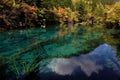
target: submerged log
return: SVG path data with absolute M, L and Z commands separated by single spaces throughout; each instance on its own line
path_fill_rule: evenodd
M 19 58 L 14 56 L 19 56 L 20 58 L 20 55 L 24 54 L 32 50 L 34 50 L 34 49 L 39 47 L 42 51 L 41 50 L 41 54 L 45 54 L 46 56 L 43 57 L 44 60 L 47 56 L 48 57 L 46 53 L 46 50 L 44 48 L 45 45 L 48 45 L 54 43 L 58 40 L 59 37 L 53 37 L 53 38 L 46 40 L 45 40 L 41 42 L 37 41 L 33 43 L 30 45 L 29 45 L 26 47 L 19 50 L 14 53 L 10 53 L 14 55 L 10 56 L 14 58 Z

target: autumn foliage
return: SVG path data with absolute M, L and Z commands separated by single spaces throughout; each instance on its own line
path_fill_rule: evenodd
M 0 21 L 1 21 L 0 25 L 4 28 L 11 28 L 9 29 L 14 28 L 19 28 L 24 26 L 28 27 L 26 26 L 31 26 L 32 21 L 36 19 L 37 18 L 36 14 L 37 16 L 36 11 L 37 13 L 37 8 L 35 6 L 31 6 L 26 3 L 19 4 L 15 4 L 14 6 L 7 5 L 7 3 L 2 3 L 4 4 L 0 4 L 4 7 L 0 8 L 4 10 L 0 10 L 3 12 L 0 12 L 0 17 L 1 15 Z

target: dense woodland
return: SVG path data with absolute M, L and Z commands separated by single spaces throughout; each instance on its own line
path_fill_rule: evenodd
M 79 0 L 66 0 L 62 1 L 56 0 L 48 0 L 50 1 L 44 0 L 1 0 L 0 3 L 0 28 L 3 29 L 12 29 L 17 28 L 32 27 L 38 25 L 40 25 L 54 22 L 59 23 L 64 23 L 68 22 L 73 23 L 82 23 L 87 25 L 100 24 L 106 25 L 108 28 L 115 26 L 113 27 L 120 28 L 118 27 L 120 20 L 120 2 L 117 0 Z

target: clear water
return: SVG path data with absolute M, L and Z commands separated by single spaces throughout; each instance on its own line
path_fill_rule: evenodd
M 77 80 L 81 79 L 84 80 L 89 80 L 89 78 L 93 80 L 100 80 L 98 79 L 103 80 L 105 74 L 106 78 L 110 80 L 109 77 L 110 76 L 114 74 L 114 77 L 110 79 L 112 80 L 116 80 L 119 76 L 119 63 L 115 57 L 115 53 L 109 45 L 105 44 L 103 44 L 104 42 L 102 38 L 100 37 L 105 33 L 98 31 L 87 31 L 85 27 L 77 24 L 73 25 L 69 24 L 67 25 L 54 25 L 48 26 L 44 29 L 40 28 L 27 29 L 21 30 L 14 30 L 0 33 L 0 76 L 1 74 L 0 78 L 1 80 L 1 77 L 6 77 L 7 80 L 11 79 L 14 80 L 21 78 L 24 80 L 24 76 L 28 74 L 29 74 L 29 72 L 38 70 L 38 71 L 37 75 L 43 80 L 57 80 L 61 79 L 66 80 Z M 96 50 L 99 45 L 101 45 L 102 43 L 103 45 L 100 49 Z M 85 55 L 85 53 L 89 53 L 87 52 L 92 52 L 90 53 Z M 76 57 L 71 57 L 73 56 L 78 56 Z M 104 74 L 103 76 L 102 74 L 103 72 Z

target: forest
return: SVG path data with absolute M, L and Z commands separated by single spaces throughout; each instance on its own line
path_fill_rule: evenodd
M 120 13 L 119 15 L 120 4 L 119 0 L 105 0 L 107 1 L 101 0 L 68 0 L 70 1 L 65 0 L 61 2 L 62 1 L 56 0 L 49 0 L 51 1 L 43 0 L 45 1 L 41 0 L 1 0 L 0 3 L 0 11 L 1 9 L 0 16 L 0 29 L 11 29 L 29 27 L 34 27 L 35 25 L 39 25 L 51 23 L 67 23 L 82 23 L 87 25 L 100 24 L 106 25 L 106 26 L 110 28 L 114 26 L 114 28 L 120 28 L 118 27 L 120 20 Z
M 116 54 L 116 59 L 119 63 L 120 57 L 120 0 L 0 0 L 0 80 L 61 80 L 78 80 L 77 78 L 75 79 L 71 78 L 69 74 L 67 77 L 63 78 L 63 76 L 58 79 L 57 78 L 45 79 L 45 77 L 49 75 L 49 71 L 48 68 L 42 69 L 42 66 L 46 66 L 45 64 L 49 63 L 51 61 L 52 64 L 52 59 L 57 58 L 70 58 L 74 56 L 78 56 L 84 54 L 89 55 L 86 53 L 90 53 L 90 52 L 95 50 L 98 46 L 105 43 L 106 44 L 112 46 L 113 50 L 115 50 Z M 115 62 L 111 57 L 107 60 L 111 60 L 111 63 L 106 63 L 105 65 L 111 64 L 113 67 L 112 62 L 120 68 L 120 64 Z M 83 79 L 84 80 L 99 80 L 98 78 L 94 78 L 90 77 L 88 78 L 84 77 L 86 78 L 79 78 L 79 80 Z M 51 73 L 50 77 L 54 75 L 57 76 L 57 72 L 55 67 L 55 69 L 56 73 Z M 108 79 L 110 80 L 119 80 L 120 78 L 120 72 L 118 78 L 119 79 Z M 46 70 L 46 73 L 42 74 L 43 69 L 44 70 Z M 101 80 L 106 80 L 102 78 L 101 78 Z M 109 51 L 107 52 L 105 53 L 109 53 Z M 103 50 L 104 52 L 104 47 Z

